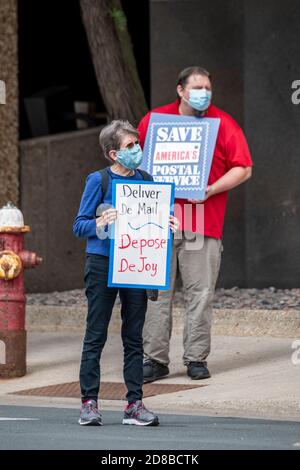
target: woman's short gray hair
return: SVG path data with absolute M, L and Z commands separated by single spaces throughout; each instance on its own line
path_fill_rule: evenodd
M 131 125 L 129 121 L 125 120 L 113 120 L 110 124 L 106 125 L 101 131 L 99 136 L 99 140 L 100 146 L 103 152 L 105 157 L 111 162 L 113 162 L 109 155 L 110 150 L 118 150 L 121 144 L 124 137 L 129 134 L 138 137 L 139 135 L 139 131 Z

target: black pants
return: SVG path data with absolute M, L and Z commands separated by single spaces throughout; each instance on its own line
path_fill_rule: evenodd
M 121 288 L 111 288 L 107 287 L 108 276 L 109 258 L 104 256 L 87 254 L 84 277 L 88 302 L 88 311 L 86 329 L 83 346 L 80 371 L 80 382 L 82 398 L 84 400 L 91 398 L 97 399 L 100 385 L 100 359 L 102 351 L 107 339 L 107 331 L 118 290 L 122 306 L 121 310 L 122 328 L 121 332 L 124 351 L 124 379 L 128 392 L 126 396 L 129 403 L 142 399 L 143 369 L 143 343 L 142 334 L 147 306 L 147 298 L 145 289 Z M 111 361 L 115 360 L 112 356 Z

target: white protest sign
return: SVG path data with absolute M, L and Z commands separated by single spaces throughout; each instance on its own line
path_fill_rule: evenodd
M 118 218 L 114 225 L 110 248 L 110 261 L 108 286 L 144 288 L 158 288 L 162 290 L 169 288 L 171 249 L 171 234 L 169 226 L 169 218 L 174 200 L 174 185 L 170 183 L 156 183 L 149 181 L 125 181 L 113 180 L 112 186 L 113 206 L 118 210 Z

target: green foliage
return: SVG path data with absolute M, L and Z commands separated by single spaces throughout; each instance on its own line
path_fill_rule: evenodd
M 114 9 L 110 10 L 110 14 L 114 21 L 116 28 L 121 32 L 125 32 L 127 28 L 127 20 L 125 15 L 123 11 L 117 8 L 112 8 Z

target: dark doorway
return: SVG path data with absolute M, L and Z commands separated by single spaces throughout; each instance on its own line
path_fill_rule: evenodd
M 100 124 L 105 117 L 105 109 L 98 88 L 84 28 L 81 19 L 79 0 L 29 0 L 19 1 L 19 72 L 20 108 L 20 139 L 26 139 L 31 137 L 69 131 L 78 129 L 78 121 L 74 112 L 80 113 L 80 106 L 74 109 L 74 103 L 89 104 L 93 107 L 93 113 L 94 119 L 87 119 L 83 127 L 89 127 Z M 123 0 L 123 6 L 127 17 L 129 31 L 131 35 L 139 73 L 148 103 L 150 94 L 149 51 L 149 0 L 138 0 L 138 21 L 136 21 L 137 15 L 137 3 L 129 0 Z M 41 115 L 46 118 L 41 119 Z

